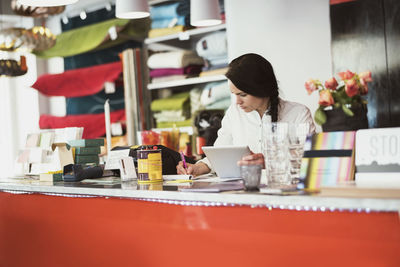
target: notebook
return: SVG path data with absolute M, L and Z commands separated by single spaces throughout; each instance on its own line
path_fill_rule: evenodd
M 240 169 L 237 163 L 242 157 L 251 153 L 248 146 L 223 146 L 219 147 L 209 146 L 203 146 L 202 148 L 204 152 L 211 164 L 217 175 L 221 178 L 236 178 L 241 177 Z

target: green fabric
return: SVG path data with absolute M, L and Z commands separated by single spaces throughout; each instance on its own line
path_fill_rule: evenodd
M 161 99 L 157 99 L 151 102 L 151 109 L 152 111 L 173 110 L 178 110 L 190 108 L 189 97 L 190 92 L 185 92 L 181 93 L 175 94 L 168 98 Z
M 98 50 L 110 47 L 122 43 L 129 39 L 141 39 L 146 37 L 150 23 L 150 19 L 135 20 L 117 19 L 113 19 L 102 22 L 67 31 L 60 34 L 57 37 L 56 45 L 49 49 L 44 51 L 38 51 L 34 52 L 35 55 L 42 58 L 59 57 L 67 57 L 76 55 L 90 51 L 95 49 Z M 123 28 L 118 33 L 118 38 L 112 41 L 107 39 L 108 37 L 108 31 L 111 26 L 115 26 L 120 29 Z
M 192 119 L 187 119 L 189 120 L 174 122 L 157 122 L 156 127 L 159 128 L 172 128 L 174 125 L 175 123 L 176 127 L 179 127 L 192 126 Z

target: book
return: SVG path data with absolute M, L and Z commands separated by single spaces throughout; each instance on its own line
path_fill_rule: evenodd
M 355 169 L 354 160 L 355 131 L 342 131 L 340 132 L 325 132 L 312 135 L 307 138 L 304 154 L 301 165 L 300 178 L 306 188 L 313 189 L 323 187 L 335 186 L 340 183 L 354 179 L 354 173 Z
M 98 139 L 85 139 L 69 140 L 68 143 L 70 146 L 75 147 L 95 147 L 104 146 L 104 139 L 100 138 Z
M 81 164 L 92 163 L 99 164 L 99 156 L 97 155 L 76 155 L 75 158 L 75 164 Z
M 75 152 L 75 155 L 97 155 L 101 153 L 101 149 L 99 145 L 98 147 L 76 147 L 74 148 Z

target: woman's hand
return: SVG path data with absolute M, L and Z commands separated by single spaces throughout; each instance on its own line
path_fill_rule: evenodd
M 208 173 L 212 170 L 206 165 L 207 164 L 201 162 L 194 164 L 186 163 L 187 167 L 187 169 L 186 170 L 183 166 L 183 162 L 181 160 L 176 167 L 177 170 L 177 174 L 186 174 L 186 175 L 190 174 L 196 176 Z
M 264 169 L 265 167 L 265 162 L 264 157 L 262 153 L 255 153 L 251 152 L 251 154 L 243 157 L 240 161 L 236 162 L 239 166 L 244 165 L 262 165 Z

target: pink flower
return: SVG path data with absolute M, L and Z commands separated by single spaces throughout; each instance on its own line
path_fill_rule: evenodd
M 366 95 L 368 92 L 368 86 L 367 82 L 363 79 L 360 79 L 360 83 L 361 85 L 360 90 L 360 94 L 362 95 Z
M 332 90 L 336 90 L 336 89 L 338 85 L 338 84 L 335 78 L 333 77 L 329 79 L 325 82 L 325 87 Z
M 317 82 L 315 80 L 311 79 L 309 79 L 309 80 L 305 82 L 305 87 L 309 95 L 314 91 L 318 90 L 317 89 Z
M 344 80 L 348 80 L 352 78 L 354 78 L 352 77 L 356 74 L 348 70 L 346 72 L 342 72 L 338 73 L 339 77 L 343 80 L 346 81 Z
M 330 91 L 326 89 L 320 91 L 319 105 L 324 106 L 329 106 L 334 104 L 334 100 Z
M 358 94 L 359 90 L 359 87 L 356 81 L 352 79 L 347 81 L 346 80 L 345 86 L 345 90 L 346 94 L 350 97 L 352 97 Z
M 362 80 L 364 80 L 364 82 L 372 82 L 372 78 L 371 73 L 370 71 L 367 71 L 359 73 L 359 78 Z

